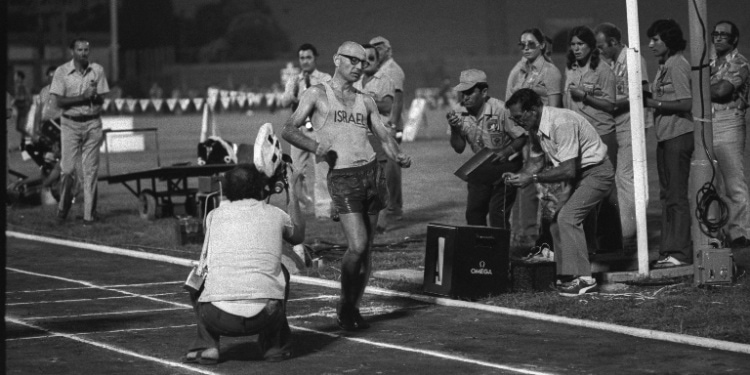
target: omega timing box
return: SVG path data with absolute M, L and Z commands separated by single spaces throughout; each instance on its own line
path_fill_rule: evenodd
M 462 299 L 478 299 L 510 291 L 510 258 L 509 254 L 510 234 L 508 230 L 479 226 L 458 226 L 430 223 L 427 228 L 427 233 L 423 289 L 425 293 L 445 296 Z
M 699 285 L 731 284 L 734 280 L 734 269 L 733 256 L 730 249 L 722 248 L 718 249 L 712 248 L 705 248 L 696 251 L 694 265 L 694 284 Z

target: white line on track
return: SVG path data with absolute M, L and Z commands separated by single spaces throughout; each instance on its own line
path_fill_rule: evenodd
M 30 290 L 18 291 L 14 291 L 6 292 L 6 295 L 10 294 L 19 293 L 30 293 L 51 292 L 73 290 L 89 289 L 102 287 L 105 288 L 127 288 L 131 287 L 154 286 L 164 285 L 181 284 L 185 281 L 172 281 L 170 282 L 141 283 L 133 284 L 128 284 L 106 285 L 95 287 L 88 286 L 84 287 L 56 288 L 52 289 Z
M 74 335 L 50 331 L 39 326 L 26 322 L 22 320 L 6 316 L 4 320 L 17 324 L 36 329 L 45 332 L 47 332 L 54 336 L 63 337 L 72 340 L 115 352 L 122 354 L 158 363 L 166 366 L 179 368 L 185 370 L 208 375 L 218 375 L 220 374 L 199 368 L 186 365 L 178 362 L 170 361 L 159 358 L 146 355 L 100 342 L 84 338 L 78 337 Z
M 75 333 L 70 333 L 70 335 L 78 336 L 89 335 L 107 334 L 116 333 L 126 333 L 144 331 L 150 331 L 170 329 L 178 329 L 191 327 L 195 327 L 197 324 L 191 324 L 187 325 L 166 326 L 160 327 L 138 328 L 104 331 L 85 332 Z M 32 336 L 9 339 L 5 339 L 6 342 L 27 340 L 44 339 L 54 337 L 58 337 L 53 335 L 44 335 L 40 336 Z
M 293 299 L 289 299 L 288 302 L 294 302 L 312 300 L 327 300 L 336 299 L 340 297 L 337 295 L 319 295 L 321 296 L 306 297 Z
M 47 316 L 25 317 L 22 319 L 31 321 L 42 320 L 69 319 L 79 318 L 86 317 L 95 317 L 119 315 L 126 315 L 143 313 L 162 312 L 166 311 L 183 310 L 191 309 L 193 308 L 177 307 L 170 307 L 172 308 L 153 309 L 131 310 L 108 312 L 90 313 L 78 314 L 74 314 L 51 316 Z
M 119 299 L 138 298 L 142 296 L 115 296 L 111 297 L 90 298 L 76 299 L 68 299 L 60 300 L 42 301 L 24 302 L 10 303 L 6 303 L 6 306 L 10 306 L 31 305 L 40 304 L 63 303 L 82 302 L 93 301 L 110 300 Z M 171 293 L 145 294 L 143 296 L 153 297 L 160 296 L 173 295 L 180 294 L 184 294 L 184 292 L 173 292 Z
M 492 368 L 515 372 L 524 374 L 543 375 L 551 374 L 549 373 L 512 367 L 490 362 L 483 361 L 452 355 L 430 350 L 417 349 L 410 347 L 373 341 L 359 338 L 350 337 L 346 337 L 335 334 L 297 326 L 290 326 L 298 330 L 311 332 L 328 336 L 352 341 L 363 344 L 371 345 L 384 348 L 410 352 L 449 360 L 461 362 Z
M 135 296 L 150 300 L 169 304 L 181 307 L 185 307 L 192 308 L 192 306 L 187 304 L 174 302 L 138 294 L 118 289 L 105 287 L 96 285 L 89 282 L 78 280 L 57 276 L 22 270 L 10 267 L 6 267 L 7 270 L 28 275 L 54 279 L 64 281 L 71 283 L 75 283 L 98 289 L 118 292 L 126 295 Z

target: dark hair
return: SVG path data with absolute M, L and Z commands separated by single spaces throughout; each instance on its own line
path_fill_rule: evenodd
M 69 46 L 70 49 L 73 50 L 75 49 L 75 44 L 79 42 L 82 42 L 89 43 L 89 40 L 83 37 L 77 37 L 73 39 Z
M 737 47 L 739 40 L 739 31 L 736 25 L 736 24 L 731 21 L 726 20 L 722 20 L 722 21 L 717 22 L 714 27 L 714 30 L 718 25 L 722 24 L 726 24 L 730 25 L 731 31 L 731 33 L 733 37 L 733 41 L 732 43 L 734 47 Z
M 364 44 L 362 44 L 362 46 L 365 50 L 369 49 L 373 49 L 375 51 L 376 59 L 379 60 L 379 58 L 380 58 L 378 49 L 373 45 L 368 43 Z
M 509 108 L 514 105 L 519 104 L 521 105 L 521 111 L 529 111 L 534 109 L 543 107 L 543 102 L 541 96 L 535 92 L 531 89 L 527 88 L 522 88 L 517 91 L 507 100 L 505 104 L 506 108 Z
M 316 48 L 312 44 L 308 43 L 304 43 L 306 44 L 303 44 L 299 47 L 297 52 L 305 51 L 309 50 L 312 51 L 314 56 L 316 57 L 318 56 L 318 52 Z
M 658 35 L 669 50 L 668 56 L 674 55 L 676 53 L 682 51 L 686 48 L 687 43 L 683 36 L 682 30 L 677 22 L 671 19 L 661 19 L 654 22 L 647 30 L 647 37 L 652 38 Z
M 254 164 L 241 164 L 224 174 L 224 179 L 226 183 L 225 191 L 227 198 L 231 201 L 246 199 L 250 198 L 260 200 L 264 198 L 264 192 L 269 180 L 263 173 L 259 172 Z
M 599 25 L 595 28 L 595 33 L 602 33 L 607 39 L 612 38 L 616 40 L 619 44 L 621 42 L 622 34 L 620 29 L 616 25 L 606 22 Z
M 596 45 L 596 41 L 593 30 L 586 26 L 576 26 L 569 33 L 568 42 L 570 43 L 573 37 L 577 37 L 589 47 L 591 51 L 589 55 L 589 66 L 593 71 L 597 68 L 600 61 L 600 52 Z M 573 64 L 576 60 L 575 56 L 569 46 L 567 57 L 567 61 L 566 65 L 569 70 Z
M 53 65 L 53 66 L 48 67 L 48 69 L 46 71 L 46 75 L 50 75 L 48 74 L 53 73 L 55 72 L 57 67 Z
M 548 40 L 549 39 L 540 29 L 536 28 L 531 28 L 522 31 L 520 35 L 521 36 L 525 34 L 532 34 L 539 43 L 541 48 L 541 44 L 544 44 L 544 48 L 541 49 L 541 55 L 547 60 L 546 54 L 548 49 L 552 47 Z

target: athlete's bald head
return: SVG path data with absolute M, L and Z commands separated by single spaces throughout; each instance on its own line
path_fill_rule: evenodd
M 346 41 L 337 49 L 337 54 L 341 55 L 345 55 L 355 57 L 364 60 L 366 56 L 366 52 L 364 48 L 358 43 L 350 41 Z

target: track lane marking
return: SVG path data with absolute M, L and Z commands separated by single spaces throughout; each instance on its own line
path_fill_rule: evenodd
M 100 334 L 123 333 L 146 331 L 162 330 L 169 329 L 175 329 L 182 328 L 195 327 L 197 324 L 190 324 L 186 325 L 166 326 L 159 327 L 139 328 L 124 329 L 118 330 L 100 331 L 90 332 L 68 333 L 71 335 L 78 336 Z M 22 337 L 9 339 L 5 339 L 6 342 L 29 340 L 41 339 L 57 337 L 53 335 L 45 335 L 41 336 L 36 336 Z
M 26 302 L 6 303 L 6 306 L 19 306 L 24 305 L 45 304 L 60 303 L 83 302 L 91 301 L 108 300 L 120 299 L 137 298 L 141 296 L 113 296 L 111 297 L 85 298 L 77 299 L 51 300 L 42 301 Z M 182 294 L 185 292 L 174 292 L 170 293 L 145 294 L 144 296 L 152 297 L 159 296 L 174 295 L 178 294 Z
M 170 361 L 155 357 L 142 354 L 136 352 L 97 341 L 79 337 L 74 335 L 48 330 L 44 328 L 7 315 L 4 320 L 41 331 L 46 332 L 53 336 L 66 338 L 78 342 L 90 345 L 118 353 L 161 364 L 166 366 L 178 368 L 202 374 L 211 375 L 220 375 L 219 373 L 213 372 L 200 368 L 189 366 L 179 362 Z

